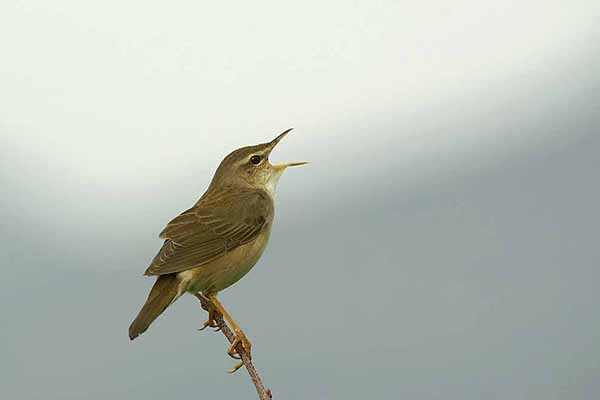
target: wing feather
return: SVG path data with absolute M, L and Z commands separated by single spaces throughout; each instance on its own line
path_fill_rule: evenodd
M 198 267 L 219 258 L 239 246 L 254 240 L 267 225 L 272 221 L 273 205 L 271 198 L 265 192 L 259 191 L 227 189 L 228 190 L 205 196 L 193 207 L 173 219 L 163 230 L 159 236 L 166 241 L 146 271 L 145 275 L 161 275 L 179 272 Z

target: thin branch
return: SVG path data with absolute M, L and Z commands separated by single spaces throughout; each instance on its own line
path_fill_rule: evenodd
M 265 388 L 260 377 L 246 351 L 242 344 L 238 343 L 235 349 L 239 355 L 255 387 L 260 400 L 272 400 L 272 395 L 270 389 Z M 218 328 L 232 345 L 235 339 L 235 335 L 218 312 L 215 312 L 215 317 L 214 319 L 218 326 Z M 208 312 L 209 310 L 208 305 L 205 300 L 201 296 L 197 296 L 200 301 L 202 308 Z

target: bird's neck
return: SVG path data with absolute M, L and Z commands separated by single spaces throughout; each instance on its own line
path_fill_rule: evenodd
M 275 196 L 275 190 L 280 177 L 283 171 L 278 171 L 280 172 L 270 174 L 264 185 L 264 189 L 273 199 Z

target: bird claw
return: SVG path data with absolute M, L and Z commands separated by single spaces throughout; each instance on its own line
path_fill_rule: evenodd
M 215 313 L 212 309 L 209 311 L 208 320 L 204 322 L 202 327 L 198 329 L 198 331 L 202 331 L 208 327 L 215 328 L 217 329 L 213 330 L 216 332 L 221 329 L 214 317 Z
M 234 359 L 240 360 L 243 358 L 236 349 L 238 345 L 241 345 L 246 353 L 248 359 L 252 359 L 250 342 L 216 297 L 216 294 L 206 296 L 201 293 L 197 293 L 196 296 L 200 299 L 203 308 L 209 312 L 208 320 L 204 324 L 199 330 L 202 330 L 209 326 L 213 327 L 215 332 L 220 330 L 227 325 L 223 320 L 223 319 L 232 325 L 235 335 L 235 337 L 227 351 L 227 354 Z M 243 361 L 239 361 L 232 369 L 227 372 L 234 373 L 244 365 Z M 215 315 L 224 318 L 220 320 L 221 325 L 217 324 L 215 319 Z
M 235 331 L 236 336 L 234 340 L 228 350 L 227 353 L 231 358 L 241 360 L 241 355 L 237 352 L 236 348 L 238 344 L 241 344 L 246 352 L 250 360 L 252 359 L 251 350 L 252 345 L 245 335 L 240 329 Z M 230 371 L 229 369 L 228 373 L 234 373 L 244 365 L 243 361 L 239 361 Z
M 220 328 L 217 323 L 213 320 L 209 319 L 210 320 L 205 321 L 202 327 L 197 329 L 198 331 L 202 331 L 206 329 L 207 327 L 216 328 L 215 332 L 219 330 L 220 330 Z
M 233 368 L 227 371 L 229 374 L 233 374 L 234 373 L 238 370 L 244 365 L 242 361 L 238 362 Z

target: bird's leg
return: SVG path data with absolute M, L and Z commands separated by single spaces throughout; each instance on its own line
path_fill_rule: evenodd
M 208 307 L 208 319 L 204 322 L 202 327 L 197 330 L 201 331 L 204 330 L 206 327 L 217 328 L 215 331 L 219 331 L 219 327 L 215 319 L 216 310 L 210 298 L 206 296 L 199 292 L 194 295 Z
M 240 359 L 240 356 L 236 350 L 237 345 L 241 343 L 249 358 L 252 359 L 251 352 L 251 344 L 243 332 L 214 294 L 209 296 L 212 303 L 215 308 L 232 327 L 236 336 L 227 352 L 229 356 L 236 359 Z M 233 367 L 229 372 L 234 373 L 244 364 L 241 361 Z

